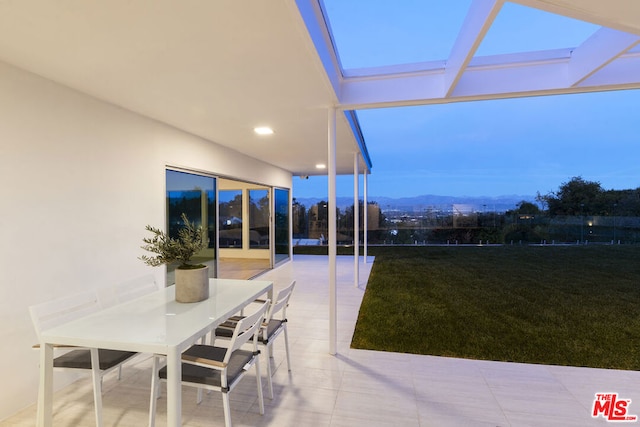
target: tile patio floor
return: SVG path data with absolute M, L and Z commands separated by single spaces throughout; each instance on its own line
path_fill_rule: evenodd
M 595 392 L 617 392 L 621 398 L 630 399 L 629 414 L 640 415 L 640 372 L 494 362 L 358 350 L 348 348 L 372 262 L 361 264 L 360 287 L 353 286 L 353 257 L 338 257 L 338 356 L 328 355 L 328 257 L 310 256 L 295 256 L 294 261 L 261 276 L 274 282 L 277 290 L 295 279 L 298 284 L 291 301 L 289 313 L 293 372 L 287 372 L 282 342 L 277 342 L 274 360 L 274 400 L 265 399 L 266 411 L 264 417 L 258 414 L 254 379 L 247 377 L 231 394 L 232 418 L 235 426 L 351 427 L 422 426 L 501 426 L 599 426 L 608 424 L 603 418 L 593 419 L 591 413 Z M 121 382 L 113 376 L 106 377 L 104 384 L 104 426 L 141 427 L 147 423 L 150 376 L 150 358 L 141 356 L 136 363 L 125 365 Z M 86 377 L 56 393 L 54 399 L 54 426 L 94 426 L 91 383 Z M 206 395 L 202 405 L 195 405 L 195 389 L 183 388 L 183 421 L 185 426 L 224 426 L 221 399 L 217 393 Z M 34 405 L 0 423 L 0 426 L 34 426 L 36 409 Z M 166 399 L 160 399 L 157 426 L 166 425 Z

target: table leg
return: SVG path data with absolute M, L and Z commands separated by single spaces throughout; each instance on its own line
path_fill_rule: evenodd
M 177 427 L 181 426 L 181 352 L 174 348 L 168 350 L 167 357 L 167 427 Z
M 96 427 L 102 427 L 102 380 L 100 370 L 98 349 L 94 348 L 90 349 L 92 368 L 92 375 L 94 398 L 94 404 Z
M 52 405 L 53 383 L 53 346 L 49 344 L 42 344 L 40 351 L 40 379 L 38 399 L 37 418 L 37 427 L 52 427 Z
M 267 291 L 267 297 L 273 304 L 274 297 L 274 293 L 273 284 L 272 287 L 271 285 Z

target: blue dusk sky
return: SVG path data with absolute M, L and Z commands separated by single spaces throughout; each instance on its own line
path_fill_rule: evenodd
M 457 196 L 533 195 L 557 190 L 561 184 L 576 176 L 601 183 L 604 189 L 626 189 L 640 187 L 640 150 L 638 133 L 640 90 L 595 93 L 456 103 L 427 106 L 361 110 L 357 113 L 373 165 L 368 181 L 369 196 L 408 197 L 427 194 Z M 471 0 L 426 1 L 422 0 L 381 1 L 324 0 L 343 69 L 447 59 Z M 506 3 L 475 55 L 487 55 L 572 47 L 578 46 L 600 27 L 513 4 Z M 293 197 L 327 197 L 327 177 L 312 177 L 307 180 L 294 179 Z M 353 196 L 353 176 L 338 177 L 337 196 Z

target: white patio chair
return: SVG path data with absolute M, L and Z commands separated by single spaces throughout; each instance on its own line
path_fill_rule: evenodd
M 208 345 L 196 344 L 185 351 L 182 356 L 182 384 L 203 389 L 218 391 L 222 393 L 225 422 L 226 427 L 232 427 L 228 392 L 232 391 L 251 366 L 255 365 L 260 414 L 264 414 L 264 404 L 263 400 L 259 358 L 256 339 L 253 340 L 253 351 L 244 350 L 240 348 L 251 339 L 257 337 L 260 331 L 260 326 L 269 305 L 268 299 L 252 314 L 240 320 L 233 334 L 228 348 Z M 155 426 L 155 418 L 157 399 L 159 395 L 159 381 L 166 381 L 167 375 L 167 367 L 159 368 L 159 358 L 154 356 L 150 404 L 149 427 Z M 201 402 L 200 394 L 197 403 Z
M 115 286 L 115 292 L 117 300 L 120 303 L 128 301 L 158 290 L 161 288 L 153 275 L 149 274 L 131 279 L 121 283 Z
M 264 348 L 267 359 L 267 375 L 269 391 L 269 398 L 273 400 L 272 372 L 270 359 L 273 355 L 273 341 L 284 331 L 285 347 L 288 372 L 291 371 L 291 367 L 288 336 L 286 310 L 292 293 L 297 281 L 292 281 L 287 287 L 279 291 L 274 299 L 271 303 L 266 316 L 263 322 L 258 340 L 258 344 Z M 244 317 L 240 316 L 234 316 L 219 326 L 215 331 L 215 338 L 227 339 L 231 337 L 235 330 L 237 323 Z
M 59 346 L 53 349 L 57 352 L 65 351 L 64 353 L 54 357 L 53 365 L 56 370 L 66 369 L 92 373 L 96 423 L 98 427 L 102 426 L 102 379 L 104 375 L 114 370 L 118 369 L 118 379 L 121 379 L 121 365 L 137 353 L 105 349 L 97 349 L 98 362 L 97 366 L 92 364 L 91 349 L 67 346 Z M 40 338 L 41 332 L 64 323 L 74 320 L 102 309 L 98 296 L 96 291 L 88 291 L 28 307 L 31 317 L 40 344 L 33 346 L 38 350 L 42 342 Z

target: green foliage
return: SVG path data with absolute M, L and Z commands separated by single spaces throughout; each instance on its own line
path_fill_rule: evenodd
M 517 204 L 517 208 L 516 213 L 521 214 L 528 214 L 532 215 L 541 213 L 540 212 L 540 210 L 537 205 L 534 204 L 523 200 Z
M 509 247 L 418 247 L 370 248 L 376 258 L 360 310 L 352 345 L 356 348 L 489 360 L 640 370 L 640 295 L 638 258 L 640 246 Z
M 524 223 L 512 224 L 505 225 L 502 231 L 503 233 L 502 241 L 506 243 L 515 242 L 521 242 L 538 243 L 549 238 L 544 228 L 540 226 L 534 226 Z
M 144 245 L 140 248 L 157 255 L 153 256 L 148 256 L 144 255 L 139 258 L 148 265 L 153 266 L 157 266 L 174 262 L 180 262 L 179 268 L 184 269 L 201 267 L 201 265 L 193 265 L 189 263 L 193 256 L 204 248 L 205 242 L 204 232 L 201 227 L 196 227 L 194 223 L 190 222 L 184 212 L 181 217 L 185 225 L 178 232 L 178 238 L 176 239 L 170 237 L 163 231 L 148 225 L 144 228 L 154 235 L 151 237 L 143 238 Z
M 567 182 L 561 184 L 558 191 L 543 195 L 538 194 L 537 198 L 539 202 L 548 206 L 548 211 L 551 216 L 566 215 L 573 216 L 594 215 L 609 216 L 613 215 L 624 216 L 637 216 L 640 212 L 640 189 L 630 190 L 604 190 L 599 182 L 585 180 L 581 177 L 573 177 Z

